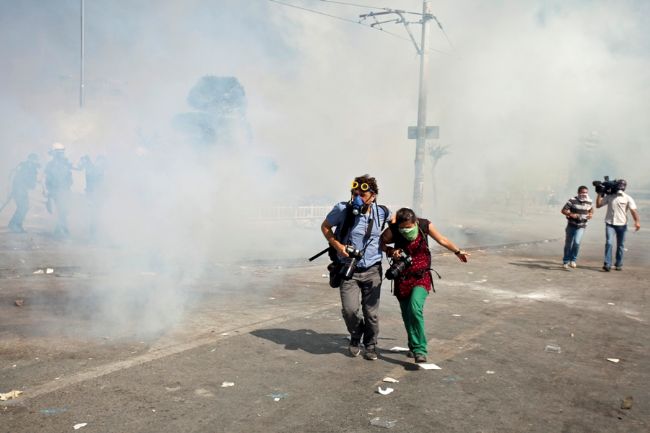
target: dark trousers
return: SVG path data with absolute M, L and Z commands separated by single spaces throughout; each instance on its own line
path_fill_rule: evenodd
M 23 223 L 28 211 L 29 207 L 29 200 L 28 191 L 13 191 L 13 197 L 16 204 L 16 209 L 9 223 L 9 228 L 14 231 L 23 231 Z
M 355 272 L 350 280 L 343 280 L 340 287 L 340 293 L 342 304 L 342 315 L 351 338 L 351 344 L 358 344 L 362 341 L 367 350 L 376 347 L 379 330 L 379 324 L 378 315 L 382 276 L 381 265 L 378 263 L 361 272 Z

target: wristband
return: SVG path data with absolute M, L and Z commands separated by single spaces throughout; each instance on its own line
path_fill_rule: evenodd
M 454 252 L 455 255 L 459 255 L 462 251 L 459 249 L 458 251 Z

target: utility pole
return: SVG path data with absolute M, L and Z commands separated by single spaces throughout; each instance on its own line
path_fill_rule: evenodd
M 403 24 L 420 58 L 419 79 L 418 110 L 417 126 L 408 128 L 408 138 L 416 140 L 414 185 L 413 192 L 413 210 L 417 215 L 421 215 L 423 209 L 424 175 L 424 167 L 426 144 L 427 139 L 439 138 L 439 130 L 437 126 L 427 126 L 426 122 L 427 114 L 427 96 L 428 30 L 431 19 L 438 21 L 431 12 L 431 0 L 423 0 L 422 13 L 383 8 L 381 12 L 371 12 L 367 14 L 360 15 L 361 21 L 371 18 L 375 21 L 369 25 L 376 27 L 386 23 L 399 23 Z M 410 24 L 421 24 L 421 40 L 419 46 L 409 27 Z M 406 20 L 405 15 L 417 15 L 421 17 L 419 21 L 411 22 Z M 379 21 L 376 17 L 393 15 L 390 20 Z
M 79 100 L 80 108 L 83 108 L 84 104 L 84 62 L 85 40 L 84 22 L 85 8 L 85 0 L 80 0 L 80 91 Z
M 427 74 L 426 76 L 428 61 L 427 46 L 428 24 L 431 19 L 431 2 L 424 0 L 423 7 L 420 54 L 419 89 L 418 106 L 417 133 L 415 159 L 415 171 L 413 197 L 413 204 L 415 215 L 422 215 L 423 201 L 424 177 L 423 169 L 424 165 L 426 142 L 426 138 L 427 96 Z

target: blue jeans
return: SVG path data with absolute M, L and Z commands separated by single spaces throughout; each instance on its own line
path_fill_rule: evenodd
M 615 266 L 619 267 L 623 265 L 624 245 L 625 236 L 627 229 L 627 225 L 616 225 L 606 224 L 606 241 L 604 259 L 604 265 L 611 268 L 612 258 L 612 245 L 614 236 L 616 236 L 616 247 Z
M 585 229 L 584 227 L 578 227 L 574 225 L 568 224 L 565 231 L 566 233 L 563 262 L 565 264 L 576 261 L 579 252 L 580 244 L 582 237 L 584 233 Z

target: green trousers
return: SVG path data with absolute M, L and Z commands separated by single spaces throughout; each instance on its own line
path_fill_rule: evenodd
M 403 320 L 408 338 L 408 348 L 415 354 L 427 355 L 427 338 L 425 334 L 423 311 L 424 304 L 428 294 L 425 288 L 421 286 L 416 286 L 413 289 L 409 298 L 404 300 L 399 301 Z

